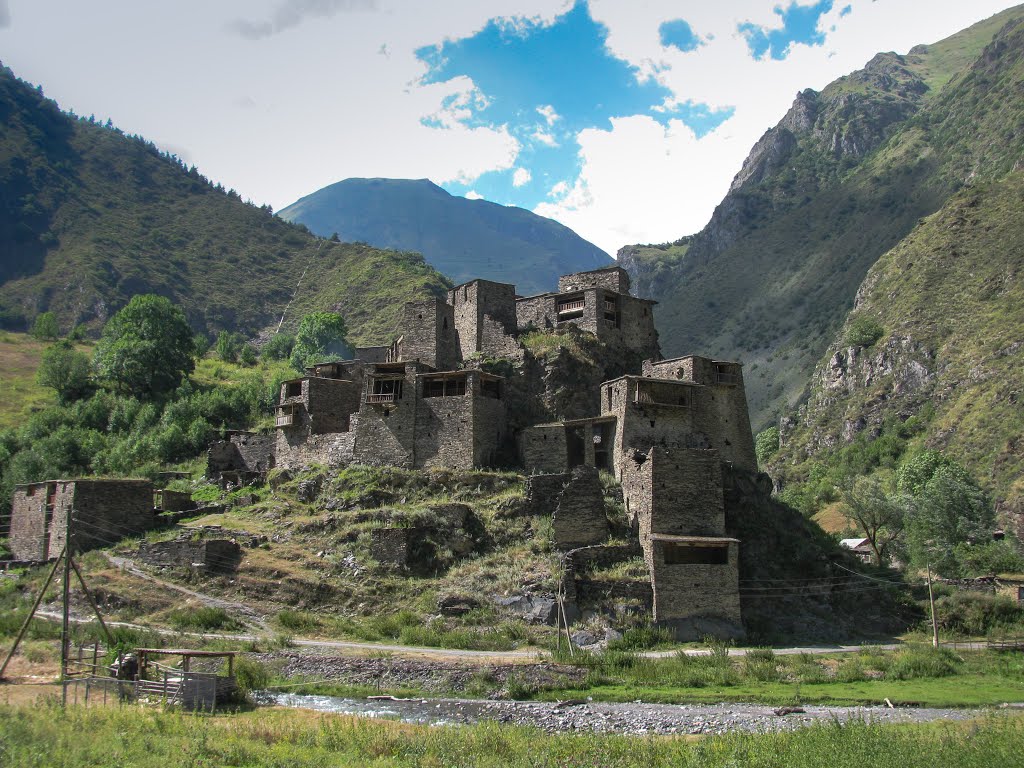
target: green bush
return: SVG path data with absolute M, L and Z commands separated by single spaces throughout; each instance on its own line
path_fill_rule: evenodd
M 958 591 L 950 595 L 941 597 L 936 600 L 936 613 L 937 621 L 941 629 L 954 634 L 972 636 L 984 636 L 995 630 L 1017 627 L 1024 629 L 1024 608 L 1006 596 L 963 591 Z
M 233 663 L 233 668 L 239 690 L 243 695 L 266 688 L 271 678 L 269 670 L 261 663 L 245 656 L 237 656 Z M 222 672 L 226 673 L 227 669 L 226 662 Z
M 886 333 L 884 327 L 873 317 L 862 315 L 852 319 L 847 327 L 844 341 L 847 346 L 871 347 Z
M 651 649 L 663 644 L 672 642 L 673 638 L 671 633 L 667 628 L 651 626 L 632 627 L 625 630 L 621 639 L 613 640 L 607 644 L 608 650 L 637 651 Z
M 56 339 L 60 335 L 59 326 L 56 317 L 53 312 L 43 312 L 37 316 L 34 322 L 30 333 L 32 337 L 38 340 L 51 340 Z
M 285 609 L 279 612 L 276 617 L 279 624 L 285 629 L 295 632 L 311 631 L 316 630 L 322 627 L 322 622 L 317 616 L 309 612 L 303 611 Z
M 907 680 L 917 678 L 925 678 L 944 677 L 956 674 L 958 665 L 963 661 L 950 650 L 945 648 L 922 647 L 903 648 L 895 654 L 889 667 L 885 673 L 885 679 Z
M 772 426 L 764 430 L 757 435 L 755 441 L 755 451 L 757 460 L 759 467 L 764 467 L 769 459 L 779 450 L 780 444 L 780 433 L 777 426 Z
M 241 628 L 240 622 L 233 618 L 223 609 L 218 607 L 203 606 L 198 607 L 178 609 L 171 612 L 168 617 L 171 625 L 180 631 L 205 631 L 232 630 Z

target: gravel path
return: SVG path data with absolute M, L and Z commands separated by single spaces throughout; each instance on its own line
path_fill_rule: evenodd
M 458 699 L 363 700 L 266 692 L 260 697 L 261 703 L 370 717 L 381 717 L 430 725 L 467 724 L 490 720 L 509 724 L 534 726 L 549 732 L 582 732 L 642 735 L 707 735 L 738 731 L 754 733 L 790 731 L 819 722 L 861 720 L 886 723 L 926 722 L 936 720 L 963 720 L 978 716 L 980 710 L 906 708 L 806 706 L 790 712 L 776 707 L 749 704 L 675 705 L 632 703 L 486 701 Z

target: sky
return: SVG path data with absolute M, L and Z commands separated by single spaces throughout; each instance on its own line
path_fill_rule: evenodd
M 906 52 L 916 44 L 934 42 L 1012 5 L 1005 0 L 717 0 L 184 0 L 164 4 L 143 0 L 0 0 L 0 61 L 70 111 L 112 121 L 124 131 L 145 137 L 254 203 L 279 209 L 333 182 L 352 177 L 429 178 L 453 194 L 522 207 L 559 221 L 613 255 L 623 244 L 669 242 L 702 229 L 756 140 L 783 116 L 799 90 L 818 88 L 862 66 L 878 51 Z

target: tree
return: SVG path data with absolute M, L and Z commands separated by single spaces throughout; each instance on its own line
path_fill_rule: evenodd
M 94 360 L 99 376 L 142 398 L 157 396 L 174 390 L 194 368 L 195 347 L 193 334 L 182 310 L 165 297 L 150 294 L 134 296 L 130 302 L 106 323 L 95 351 Z
M 64 403 L 80 398 L 89 388 L 90 361 L 87 355 L 75 350 L 69 342 L 60 342 L 45 350 L 36 374 L 36 380 L 42 386 L 49 387 L 55 390 L 60 401 Z
M 295 342 L 295 337 L 289 334 L 279 332 L 270 338 L 260 350 L 260 357 L 266 360 L 286 360 L 290 358 Z
M 756 436 L 755 443 L 755 453 L 759 467 L 763 468 L 771 457 L 779 450 L 780 444 L 780 434 L 778 426 L 771 426 L 762 431 Z
M 889 496 L 878 481 L 870 477 L 858 477 L 840 489 L 842 512 L 847 519 L 868 541 L 874 555 L 876 565 L 881 566 L 885 560 L 890 546 L 899 539 L 904 530 L 906 501 Z
M 53 312 L 43 312 L 36 317 L 31 330 L 31 336 L 39 340 L 51 340 L 56 339 L 60 335 L 58 322 Z
M 216 351 L 219 358 L 226 362 L 236 362 L 245 343 L 245 341 L 241 334 L 228 331 L 223 331 L 217 336 L 216 347 Z
M 299 371 L 314 363 L 323 361 L 327 358 L 344 359 L 351 356 L 351 349 L 345 338 L 347 331 L 344 319 L 339 313 L 317 312 L 305 316 L 300 323 L 291 357 L 291 364 Z
M 907 537 L 912 563 L 919 567 L 931 564 L 940 575 L 953 577 L 961 575 L 964 566 L 957 557 L 957 546 L 963 544 L 982 544 L 991 540 L 995 519 L 994 510 L 984 493 L 959 465 L 953 463 L 937 468 L 923 486 L 920 494 L 916 496 L 907 526 Z

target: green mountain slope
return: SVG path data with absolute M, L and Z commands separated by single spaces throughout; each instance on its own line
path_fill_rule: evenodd
M 799 397 L 813 368 L 850 309 L 857 288 L 875 261 L 908 234 L 921 217 L 933 213 L 964 184 L 1008 172 L 1024 150 L 1024 103 L 1020 95 L 1023 9 L 1014 8 L 934 45 L 917 47 L 905 56 L 879 53 L 864 69 L 836 81 L 820 92 L 802 91 L 785 117 L 756 144 L 706 228 L 674 250 L 632 246 L 620 250 L 619 260 L 660 303 L 657 317 L 666 355 L 694 352 L 743 359 L 755 428 L 767 424 Z
M 297 321 L 297 311 L 336 307 L 348 317 L 355 342 L 386 341 L 396 329 L 402 302 L 420 293 L 443 291 L 448 282 L 416 254 L 384 251 L 365 246 L 326 242 L 223 189 L 141 139 L 126 136 L 114 128 L 64 114 L 37 90 L 1 69 L 0 82 L 0 318 L 8 328 L 23 328 L 41 311 L 54 310 L 65 330 L 80 322 L 97 328 L 135 293 L 157 292 L 182 305 L 194 327 L 211 333 L 226 328 L 253 334 L 278 322 L 287 309 L 286 325 Z
M 282 217 L 305 225 L 312 231 L 327 238 L 336 232 L 342 240 L 367 242 L 378 247 L 420 252 L 433 267 L 461 283 L 478 277 L 515 284 L 524 296 L 554 290 L 560 275 L 612 265 L 609 255 L 559 223 L 519 208 L 453 196 L 427 180 L 379 179 L 350 179 L 326 187 L 279 211 Z
M 941 450 L 964 465 L 992 491 L 1003 511 L 1024 518 L 1024 414 L 1019 403 L 1024 396 L 1024 219 L 1024 172 L 1016 171 L 998 181 L 977 184 L 953 197 L 939 212 L 921 222 L 912 233 L 873 266 L 858 293 L 855 309 L 815 370 L 809 397 L 796 419 L 784 421 L 782 448 L 773 461 L 773 471 L 784 485 L 808 480 L 817 459 L 863 435 L 874 436 L 893 430 L 890 425 L 916 415 L 920 424 L 907 441 L 906 449 L 922 445 Z

